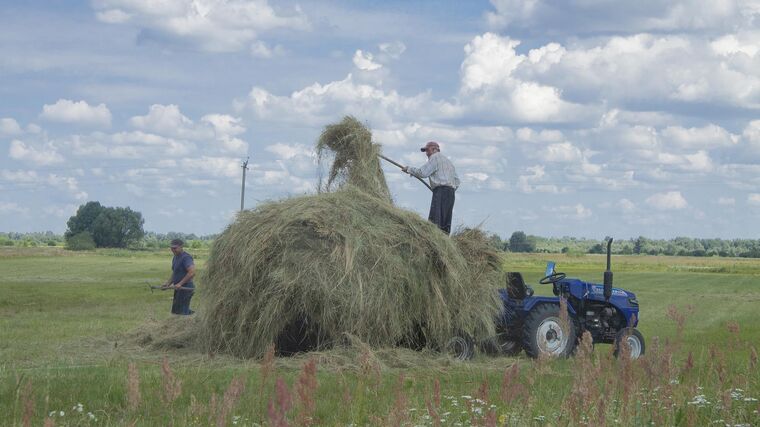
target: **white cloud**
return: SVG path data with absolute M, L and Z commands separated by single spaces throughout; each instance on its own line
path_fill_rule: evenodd
M 516 135 L 519 140 L 529 142 L 538 143 L 536 142 L 547 143 L 558 143 L 564 141 L 565 137 L 561 131 L 548 129 L 536 130 L 531 128 L 523 127 L 516 131 Z
M 74 215 L 75 215 L 79 205 L 73 204 L 66 204 L 64 205 L 48 205 L 43 208 L 43 212 L 48 215 L 58 218 L 65 219 L 69 218 Z
M 171 138 L 192 140 L 206 142 L 212 139 L 224 151 L 229 153 L 244 154 L 248 152 L 248 143 L 234 136 L 244 133 L 246 129 L 241 119 L 223 114 L 210 114 L 203 116 L 197 124 L 183 114 L 177 105 L 165 105 L 155 104 L 150 107 L 147 115 L 131 117 L 130 123 L 137 128 L 167 136 Z M 175 141 L 176 144 L 182 145 L 182 141 Z
M 487 12 L 486 17 L 488 24 L 498 28 L 505 27 L 513 22 L 529 18 L 533 13 L 536 7 L 541 2 L 538 0 L 489 0 L 496 10 Z
M 559 193 L 560 189 L 556 185 L 552 184 L 543 183 L 546 175 L 544 166 L 538 165 L 526 167 L 527 174 L 518 176 L 517 188 L 522 192 L 527 193 Z
M 568 142 L 561 143 L 558 143 L 547 146 L 541 158 L 546 161 L 568 163 L 581 161 L 583 154 L 579 148 Z M 589 169 L 594 169 L 592 165 Z
M 616 36 L 575 41 L 573 45 L 565 49 L 562 56 L 539 66 L 524 61 L 514 73 L 524 79 L 529 78 L 571 93 L 580 94 L 596 103 L 604 102 L 614 105 L 624 105 L 629 101 L 669 103 L 686 102 L 711 102 L 754 109 L 758 106 L 757 95 L 760 78 L 755 71 L 760 64 L 760 58 L 728 58 L 715 54 L 704 39 L 682 35 L 666 35 L 636 34 L 629 36 Z
M 302 144 L 292 144 L 294 145 L 278 143 L 276 144 L 270 145 L 265 148 L 266 151 L 273 153 L 280 159 L 289 160 L 298 156 L 313 156 L 314 154 L 312 149 Z
M 629 213 L 635 210 L 636 206 L 633 202 L 626 198 L 622 198 L 624 199 L 620 199 L 617 203 L 617 207 L 622 211 L 625 213 Z
M 43 106 L 43 110 L 40 117 L 50 121 L 81 124 L 83 125 L 110 126 L 112 117 L 110 111 L 105 104 L 102 103 L 96 106 L 91 106 L 85 101 L 73 101 L 65 99 L 60 99 L 54 104 L 47 104 Z
M 717 204 L 725 206 L 734 206 L 736 202 L 734 197 L 719 197 L 717 200 Z
M 196 43 L 203 50 L 219 52 L 239 51 L 254 42 L 260 33 L 280 28 L 300 30 L 307 30 L 310 26 L 307 17 L 297 5 L 291 12 L 283 13 L 272 8 L 267 0 L 170 0 L 158 2 L 151 0 L 94 0 L 93 5 L 97 11 L 96 15 L 102 22 L 132 24 Z
M 16 120 L 12 118 L 0 118 L 0 135 L 17 135 L 23 132 L 21 128 Z
M 677 210 L 686 208 L 688 204 L 685 198 L 681 195 L 680 191 L 671 191 L 667 192 L 657 193 L 647 198 L 646 202 L 653 207 L 660 210 Z
M 45 175 L 41 175 L 33 170 L 3 170 L 0 175 L 3 179 L 18 185 L 24 186 L 23 188 L 42 186 L 47 186 L 68 192 L 74 198 L 78 200 L 83 200 L 87 198 L 87 193 L 80 189 L 78 180 L 74 177 L 60 175 L 52 173 Z
M 406 50 L 406 45 L 398 40 L 394 42 L 390 42 L 382 43 L 378 45 L 379 50 L 383 53 L 394 59 L 398 59 Z
M 373 56 L 370 52 L 366 52 L 366 53 L 359 49 L 355 53 L 353 57 L 353 62 L 356 67 L 361 70 L 366 71 L 372 71 L 380 69 L 382 65 L 373 61 Z
M 0 214 L 21 214 L 26 215 L 29 211 L 29 209 L 21 206 L 14 202 L 6 202 L 0 201 Z
M 749 34 L 741 34 L 741 36 L 747 35 L 747 36 L 751 35 L 753 37 L 742 40 L 735 34 L 728 34 L 717 39 L 710 43 L 710 45 L 715 53 L 719 55 L 726 56 L 737 54 L 739 53 L 744 54 L 750 57 L 754 57 L 760 50 L 760 43 L 758 43 L 758 32 L 753 32 Z
M 750 205 L 756 206 L 760 206 L 760 194 L 758 193 L 749 193 L 747 199 L 747 203 Z
M 96 18 L 102 22 L 112 24 L 119 24 L 127 22 L 131 17 L 131 15 L 126 13 L 120 9 L 110 9 L 102 11 L 96 13 Z
M 228 157 L 221 157 L 201 156 L 197 158 L 185 158 L 180 161 L 181 167 L 186 170 L 193 170 L 208 176 L 217 177 L 236 178 L 242 176 L 242 171 L 239 159 Z
M 467 108 L 467 113 L 474 116 L 477 114 L 499 120 L 513 120 L 525 122 L 557 122 L 572 121 L 585 114 L 581 106 L 570 103 L 562 99 L 562 91 L 556 87 L 525 79 L 519 75 L 518 70 L 524 63 L 531 64 L 531 59 L 527 56 L 515 53 L 520 41 L 490 33 L 486 33 L 471 40 L 465 47 L 466 56 L 461 66 L 461 86 L 460 95 L 461 101 Z M 534 54 L 535 63 L 540 63 L 542 57 L 551 55 Z
M 678 147 L 695 149 L 696 148 L 705 148 L 707 149 L 732 146 L 738 142 L 739 136 L 730 133 L 721 127 L 716 125 L 711 124 L 700 128 L 686 128 L 679 126 L 669 126 L 662 130 L 661 134 L 665 144 L 671 143 Z
M 271 58 L 275 56 L 280 56 L 285 54 L 285 50 L 283 46 L 279 45 L 275 45 L 274 47 L 271 47 L 264 42 L 259 40 L 257 40 L 251 44 L 250 51 L 252 56 L 260 58 Z
M 560 217 L 568 218 L 576 220 L 581 220 L 586 219 L 592 216 L 592 212 L 590 208 L 586 208 L 583 204 L 579 203 L 571 206 L 559 206 L 555 208 L 558 213 Z
M 405 97 L 392 90 L 387 92 L 372 85 L 355 83 L 350 73 L 345 79 L 324 84 L 315 83 L 301 90 L 293 92 L 290 96 L 277 96 L 259 87 L 254 87 L 250 92 L 243 106 L 251 109 L 259 118 L 309 124 L 319 126 L 349 114 L 372 122 L 374 127 L 383 127 L 392 124 L 397 117 L 415 117 L 422 121 L 433 115 L 439 117 L 446 112 L 447 105 L 432 103 L 429 94 L 422 94 L 412 97 Z
M 167 105 L 154 104 L 150 106 L 148 114 L 144 116 L 135 116 L 130 119 L 130 123 L 136 128 L 165 135 L 180 137 L 195 136 L 195 132 L 193 121 L 181 113 L 178 106 L 173 104 Z
M 41 149 L 38 149 L 19 140 L 13 140 L 10 145 L 9 152 L 9 156 L 14 159 L 26 161 L 41 166 L 45 166 L 60 163 L 64 161 L 64 157 L 59 154 L 55 148 L 48 144 Z
M 495 10 L 487 12 L 485 16 L 489 25 L 498 28 L 518 28 L 522 29 L 551 28 L 552 33 L 564 33 L 575 34 L 609 32 L 648 32 L 709 30 L 718 31 L 751 26 L 760 12 L 756 0 L 729 0 L 723 1 L 701 0 L 676 0 L 665 2 L 627 3 L 602 1 L 574 0 L 559 2 L 543 0 L 490 0 Z

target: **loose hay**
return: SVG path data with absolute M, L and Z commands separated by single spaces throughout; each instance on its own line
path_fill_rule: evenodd
M 414 213 L 393 206 L 377 156 L 381 146 L 371 143 L 371 132 L 353 117 L 346 117 L 342 122 L 326 127 L 317 145 L 321 159 L 329 155 L 334 158 L 326 183 L 321 184 L 321 193 L 266 203 L 253 210 L 243 212 L 215 241 L 202 278 L 200 320 L 198 330 L 198 342 L 203 352 L 225 352 L 241 357 L 261 357 L 270 343 L 275 343 L 280 354 L 327 348 L 340 343 L 344 336 L 353 336 L 374 348 L 394 346 L 439 349 L 454 335 L 468 335 L 478 340 L 494 334 L 494 319 L 501 308 L 496 290 L 500 283 L 499 259 L 479 230 L 467 230 L 450 237 Z

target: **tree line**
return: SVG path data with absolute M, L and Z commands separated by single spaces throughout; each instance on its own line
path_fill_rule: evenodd
M 669 239 L 654 239 L 641 236 L 634 238 L 615 240 L 611 251 L 616 254 L 645 255 L 686 256 L 707 257 L 713 256 L 730 257 L 760 258 L 760 239 L 730 239 L 677 237 Z M 490 240 L 493 246 L 501 250 L 513 252 L 533 253 L 606 254 L 606 245 L 602 240 L 571 237 L 544 237 L 532 235 L 528 235 L 522 231 L 514 231 L 508 239 L 504 240 L 497 234 L 490 234 Z
M 128 207 L 107 207 L 94 200 L 78 207 L 77 213 L 67 220 L 67 229 L 63 236 L 51 232 L 29 233 L 0 232 L 0 246 L 62 246 L 74 250 L 88 250 L 100 247 L 146 249 L 166 248 L 172 239 L 178 238 L 184 240 L 187 246 L 194 248 L 208 247 L 217 235 L 198 236 L 191 233 L 172 232 L 163 234 L 143 231 L 144 219 L 141 213 Z M 709 257 L 710 256 L 760 258 L 760 239 L 733 239 L 676 237 L 671 239 L 653 239 L 640 236 L 636 238 L 616 240 L 612 248 L 614 254 L 629 254 Z M 571 237 L 544 237 L 526 234 L 522 231 L 514 231 L 507 240 L 495 233 L 490 234 L 490 242 L 496 248 L 504 251 L 529 253 L 603 254 L 607 248 L 601 240 Z

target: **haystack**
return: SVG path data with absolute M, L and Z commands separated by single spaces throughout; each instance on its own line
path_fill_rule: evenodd
M 332 158 L 332 166 L 319 193 L 266 203 L 253 210 L 242 212 L 214 243 L 202 280 L 201 298 L 203 305 L 198 339 L 205 351 L 230 353 L 242 357 L 260 357 L 273 342 L 280 354 L 329 347 L 350 335 L 374 347 L 399 346 L 439 349 L 454 335 L 468 335 L 478 340 L 494 334 L 494 319 L 500 307 L 496 290 L 500 283 L 499 259 L 479 230 L 466 230 L 450 237 L 417 214 L 394 206 L 377 157 L 381 147 L 371 141 L 371 132 L 353 117 L 346 117 L 342 122 L 326 127 L 317 145 L 320 158 Z

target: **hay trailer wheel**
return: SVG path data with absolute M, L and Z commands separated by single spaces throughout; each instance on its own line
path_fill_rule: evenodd
M 619 357 L 622 350 L 621 347 L 624 342 L 627 344 L 630 350 L 630 359 L 633 360 L 637 359 L 645 354 L 645 341 L 643 336 L 636 328 L 629 327 L 620 330 L 616 337 L 614 345 L 615 345 L 614 356 Z
M 523 347 L 528 355 L 533 358 L 537 358 L 541 355 L 553 357 L 568 357 L 573 353 L 577 340 L 577 333 L 573 319 L 569 315 L 566 322 L 562 321 L 560 315 L 560 306 L 556 304 L 540 304 L 530 311 L 525 320 L 523 332 Z
M 446 353 L 457 360 L 464 361 L 472 359 L 474 354 L 474 343 L 472 339 L 465 335 L 459 335 L 451 338 L 446 342 L 445 349 Z

